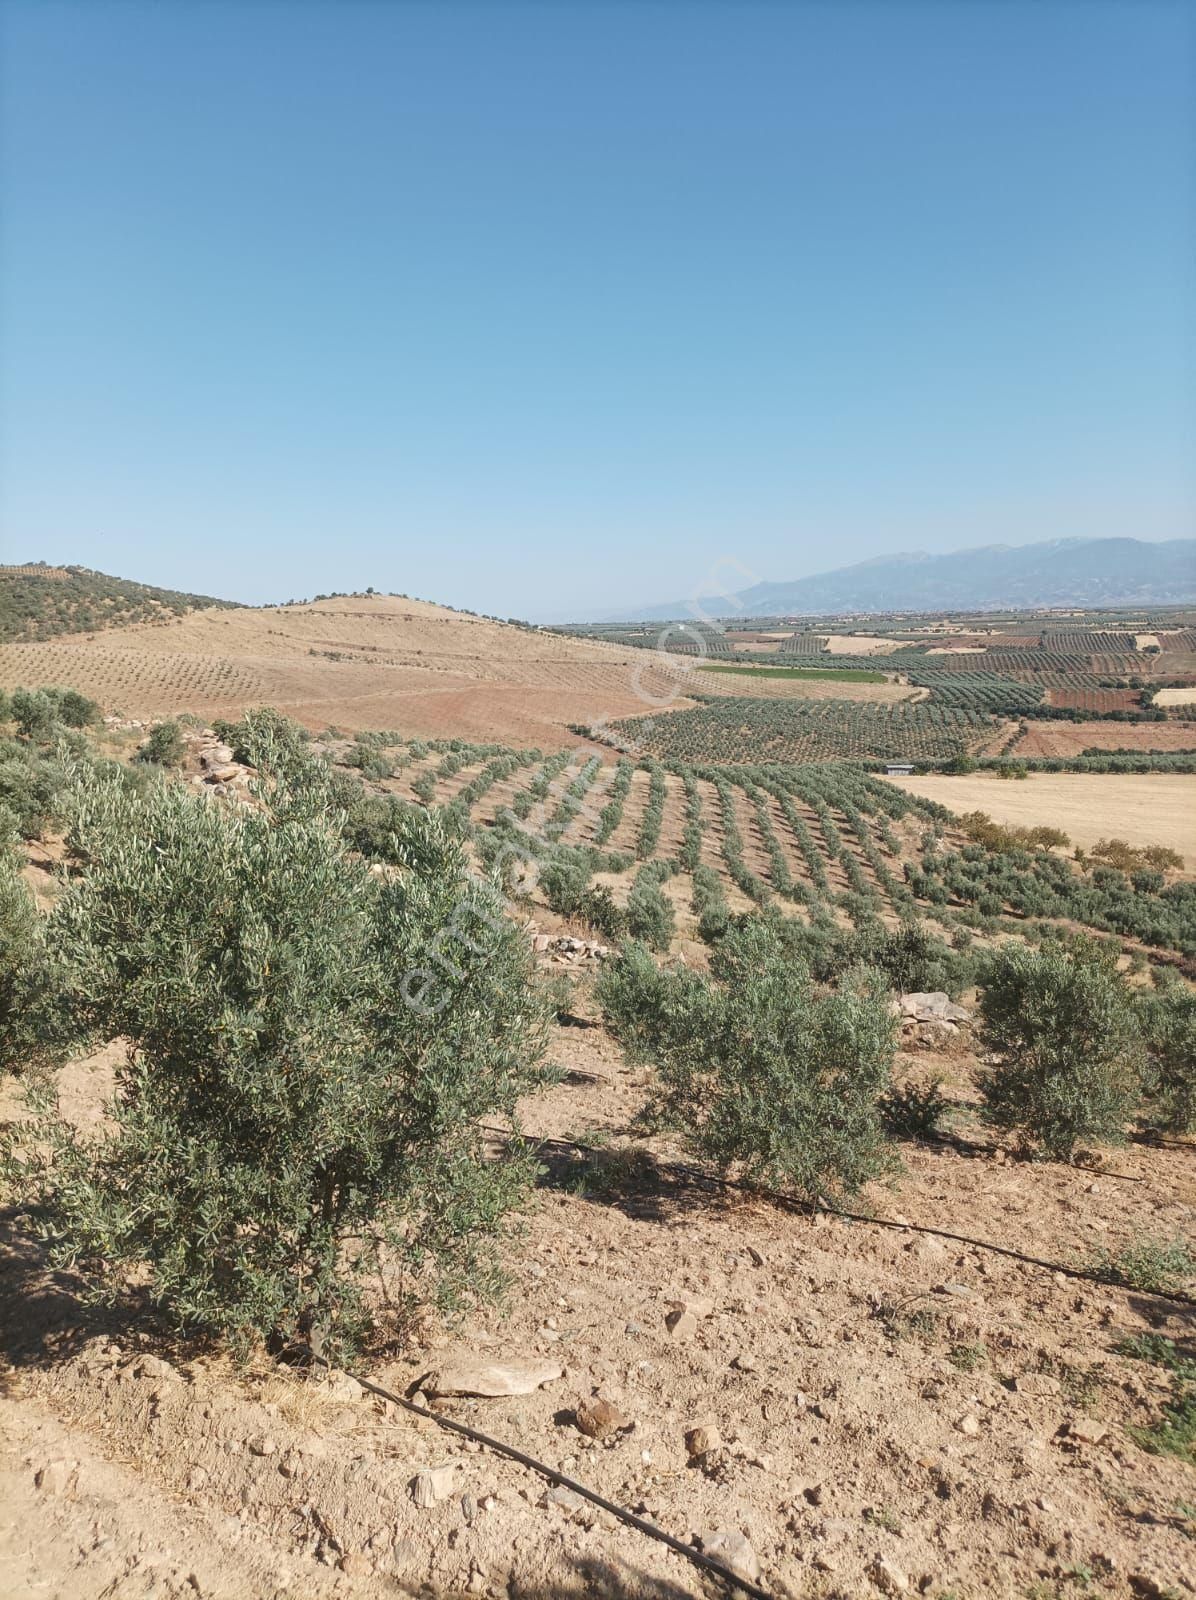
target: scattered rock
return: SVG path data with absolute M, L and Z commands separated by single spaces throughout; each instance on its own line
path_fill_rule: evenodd
M 958 1282 L 944 1282 L 935 1286 L 934 1292 L 961 1298 L 971 1298 L 975 1292 L 968 1285 Z
M 249 1452 L 253 1455 L 261 1457 L 273 1456 L 277 1450 L 276 1442 L 268 1436 L 262 1435 L 252 1438 L 248 1443 Z
M 868 1568 L 868 1577 L 884 1594 L 897 1595 L 908 1592 L 910 1588 L 910 1580 L 903 1571 L 885 1558 L 878 1556 Z
M 175 1367 L 165 1360 L 151 1355 L 142 1357 L 134 1363 L 132 1370 L 135 1377 L 145 1379 L 152 1379 L 161 1382 L 182 1382 L 181 1376 Z
M 689 1456 L 694 1459 L 700 1458 L 721 1445 L 722 1441 L 720 1432 L 714 1421 L 690 1427 L 685 1434 L 685 1444 Z
M 696 1333 L 698 1326 L 698 1319 L 691 1312 L 676 1307 L 666 1316 L 666 1327 L 674 1340 L 681 1341 L 690 1338 Z
M 357 1577 L 367 1577 L 373 1574 L 374 1564 L 370 1557 L 362 1552 L 351 1552 L 342 1556 L 338 1564 L 339 1570 L 350 1576 Z
M 431 1397 L 463 1396 L 487 1398 L 512 1397 L 530 1394 L 543 1385 L 561 1378 L 565 1372 L 560 1363 L 548 1361 L 525 1361 L 497 1362 L 465 1356 L 452 1361 L 423 1380 L 420 1387 Z
M 418 1473 L 411 1482 L 411 1494 L 416 1505 L 422 1509 L 427 1509 L 452 1495 L 453 1487 L 454 1463 L 449 1463 L 438 1467 L 424 1470 Z
M 1108 1431 L 1106 1426 L 1092 1417 L 1072 1418 L 1067 1425 L 1067 1436 L 1083 1443 L 1098 1445 L 1106 1438 Z
M 581 1495 L 563 1485 L 557 1485 L 547 1490 L 546 1503 L 561 1510 L 571 1517 L 585 1510 L 588 1503 Z
M 959 1418 L 954 1425 L 957 1431 L 968 1437 L 976 1437 L 980 1432 L 980 1423 L 975 1415 L 969 1413 Z
M 943 1260 L 946 1255 L 946 1248 L 942 1241 L 930 1235 L 918 1235 L 905 1246 L 906 1252 L 918 1261 L 937 1262 Z
M 1046 1373 L 1027 1373 L 1016 1376 L 1014 1386 L 1017 1393 L 1038 1397 L 1053 1396 L 1060 1395 L 1061 1385 L 1058 1379 Z
M 899 1005 L 901 1014 L 920 1022 L 936 1022 L 967 1023 L 971 1021 L 971 1013 L 964 1008 L 952 1003 L 945 992 L 911 993 L 900 997 Z
M 714 1308 L 713 1301 L 708 1298 L 688 1293 L 671 1297 L 667 1303 L 675 1312 L 692 1315 L 696 1320 L 702 1320 L 710 1316 Z
M 751 1583 L 756 1583 L 760 1576 L 760 1563 L 751 1545 L 742 1533 L 732 1530 L 717 1530 L 711 1533 L 699 1535 L 699 1546 L 703 1553 L 723 1566 L 733 1574 Z
M 73 1486 L 79 1469 L 79 1461 L 65 1458 L 54 1458 L 46 1462 L 36 1470 L 34 1477 L 35 1487 L 48 1494 L 60 1496 L 67 1494 Z
M 323 1392 L 330 1398 L 347 1402 L 359 1401 L 365 1393 L 358 1381 L 343 1370 L 334 1368 L 328 1371 L 323 1383 Z
M 632 1424 L 619 1408 L 608 1401 L 597 1398 L 580 1404 L 575 1413 L 576 1426 L 585 1436 L 601 1441 L 629 1428 Z

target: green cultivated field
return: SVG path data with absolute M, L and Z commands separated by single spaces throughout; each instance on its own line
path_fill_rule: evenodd
M 884 673 L 856 669 L 804 668 L 772 667 L 757 665 L 721 665 L 709 664 L 699 667 L 703 671 L 787 679 L 817 679 L 864 683 L 881 683 L 886 681 Z

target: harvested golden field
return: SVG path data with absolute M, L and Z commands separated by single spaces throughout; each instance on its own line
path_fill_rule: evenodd
M 1032 773 L 1025 781 L 1009 781 L 987 774 L 960 776 L 931 775 L 889 779 L 907 792 L 940 803 L 957 814 L 980 810 L 1001 823 L 1023 826 L 1050 825 L 1064 830 L 1075 843 L 1086 848 L 1114 836 L 1137 846 L 1160 844 L 1182 853 L 1189 869 L 1196 867 L 1196 776 L 1165 774 L 1086 774 Z
M 1011 753 L 1019 757 L 1069 757 L 1081 754 L 1087 749 L 1174 752 L 1196 749 L 1196 722 L 1170 722 L 1130 723 L 1096 721 L 1092 722 L 1032 722 Z
M 1156 692 L 1154 703 L 1162 707 L 1196 705 L 1196 685 L 1190 685 L 1186 687 L 1163 689 Z
M 845 678 L 808 676 L 779 677 L 771 675 L 776 669 L 728 671 L 715 663 L 697 669 L 692 680 L 693 687 L 702 693 L 732 694 L 736 697 L 753 697 L 810 700 L 845 700 L 889 704 L 925 698 L 928 691 L 902 683 L 886 681 L 878 683 L 858 682 Z M 812 667 L 810 672 L 831 671 L 835 669 Z

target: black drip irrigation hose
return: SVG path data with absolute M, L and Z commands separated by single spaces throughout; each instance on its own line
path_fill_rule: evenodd
M 898 1221 L 846 1210 L 825 1199 L 813 1203 L 776 1191 L 736 1182 L 685 1163 L 662 1163 L 663 1170 L 713 1188 L 731 1189 L 804 1215 L 827 1214 L 848 1221 L 885 1228 L 930 1235 L 994 1253 L 1037 1268 L 1080 1280 L 1186 1306 L 1196 1306 L 1196 1296 L 1179 1291 L 1140 1289 L 1087 1268 L 1042 1259 L 994 1242 L 959 1234 L 925 1224 Z M 531 1136 L 527 1142 L 541 1147 L 554 1146 L 590 1154 L 602 1154 L 598 1148 L 567 1139 Z M 509 1131 L 482 1124 L 482 1131 L 509 1141 L 515 1136 Z
M 365 1390 L 421 1418 L 517 1462 L 555 1484 L 561 1485 L 612 1515 L 626 1525 L 668 1547 L 692 1563 L 756 1600 L 774 1600 L 769 1592 L 735 1573 L 725 1565 L 664 1531 L 651 1522 L 619 1506 L 585 1485 L 543 1462 L 466 1424 L 424 1408 L 346 1368 L 346 1372 Z M 331 1364 L 309 1346 L 292 1345 L 292 1351 L 305 1353 L 312 1362 L 331 1369 Z

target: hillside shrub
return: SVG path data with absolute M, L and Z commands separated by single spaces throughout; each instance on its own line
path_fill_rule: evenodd
M 185 753 L 185 746 L 180 726 L 177 721 L 169 720 L 156 725 L 138 752 L 138 759 L 155 765 L 171 767 L 179 765 L 182 761 Z
M 625 916 L 627 929 L 632 937 L 646 944 L 655 951 L 666 951 L 675 932 L 675 913 L 672 901 L 663 892 L 662 885 L 672 873 L 668 863 L 657 861 L 644 866 L 637 875 L 628 897 Z
M 30 1064 L 35 1038 L 29 1027 L 31 1010 L 38 993 L 42 975 L 43 921 L 29 889 L 20 874 L 21 861 L 13 847 L 11 837 L 0 837 L 0 1071 L 19 1071 Z
M 646 949 L 633 943 L 602 969 L 595 992 L 608 1021 L 631 1055 L 653 1062 L 657 1077 L 646 1114 L 650 1122 L 678 1133 L 691 1152 L 754 1185 L 782 1188 L 806 1196 L 849 1194 L 888 1167 L 890 1160 L 878 1103 L 888 1084 L 895 1047 L 895 1025 L 880 976 L 861 967 L 845 975 L 837 991 L 819 989 L 805 968 L 788 959 L 774 929 L 762 919 L 751 917 L 725 935 L 712 954 L 710 978 L 684 968 L 659 971 Z
M 487 1162 L 476 1126 L 480 1116 L 513 1113 L 517 1097 L 534 1084 L 543 1043 L 543 1007 L 532 992 L 528 946 L 487 887 L 467 875 L 464 854 L 433 817 L 405 813 L 401 872 L 383 881 L 349 851 L 313 781 L 281 793 L 278 808 L 234 808 L 207 803 L 174 784 L 131 794 L 111 776 L 84 770 L 75 783 L 73 833 L 82 867 L 45 922 L 46 947 L 59 998 L 38 1017 L 45 1030 L 66 1015 L 76 1049 L 123 1037 L 130 1051 L 118 1074 L 110 1129 L 81 1131 L 52 1113 L 15 1138 L 27 1154 L 24 1177 L 47 1220 L 53 1260 L 87 1275 L 98 1293 L 115 1296 L 129 1270 L 144 1275 L 150 1294 L 184 1326 L 212 1331 L 244 1346 L 256 1338 L 318 1337 L 330 1353 L 351 1347 L 364 1325 L 361 1279 L 386 1254 L 391 1291 L 405 1304 L 495 1287 L 494 1233 L 529 1178 L 527 1161 Z
M 1165 1131 L 1182 1134 L 1196 1131 L 1196 992 L 1172 972 L 1159 973 L 1155 990 L 1139 1000 L 1139 1014 L 1147 1061 L 1143 1084 L 1151 1123 Z
M 1138 1092 L 1141 1049 L 1132 995 L 1116 967 L 1116 952 L 1089 940 L 1077 939 L 1068 944 L 1046 943 L 1038 950 L 1007 944 L 990 959 L 982 976 L 980 1046 L 993 1060 L 981 1076 L 988 1119 L 999 1127 L 1017 1130 L 1025 1142 L 1036 1144 L 1052 1159 L 1070 1160 L 1081 1140 L 1120 1144 Z

